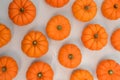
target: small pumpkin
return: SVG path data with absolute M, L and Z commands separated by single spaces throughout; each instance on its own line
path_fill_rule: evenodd
M 53 7 L 59 8 L 64 6 L 71 0 L 45 0 L 47 4 L 48 4 Z
M 82 56 L 80 50 L 76 45 L 72 44 L 67 44 L 63 46 L 62 46 L 59 52 L 58 59 L 61 65 L 63 65 L 65 67 L 70 68 L 74 68 L 78 66 L 81 62 Z
M 114 48 L 119 51 L 120 51 L 120 28 L 115 31 L 114 32 L 112 35 L 111 39 L 111 43 Z
M 95 2 L 93 1 L 95 0 L 75 0 L 75 1 L 72 7 L 72 10 L 74 17 L 80 21 L 85 22 L 87 22 L 91 20 L 96 16 L 97 10 L 97 6 Z
M 70 78 L 70 80 L 94 80 L 92 75 L 91 74 L 88 70 L 77 70 L 73 72 Z
M 42 56 L 46 54 L 48 50 L 48 43 L 47 39 L 44 34 L 38 31 L 30 31 L 24 38 L 22 41 L 22 49 L 24 53 L 28 56 L 33 58 L 37 58 Z
M 48 37 L 49 37 L 54 40 L 62 40 L 68 37 L 70 33 L 71 29 L 71 26 L 68 19 L 65 17 L 61 15 L 57 15 L 57 16 L 52 17 L 48 23 L 46 29 L 46 30 Z
M 33 21 L 36 16 L 36 9 L 35 5 L 30 1 L 32 0 L 14 0 L 10 3 L 9 8 L 9 12 L 8 13 L 10 18 L 16 25 L 23 26 L 29 24 Z
M 109 19 L 112 20 L 118 20 L 116 19 L 120 18 L 120 0 L 104 0 L 103 5 L 102 3 L 102 8 L 101 8 L 103 16 L 104 16 Z
M 11 57 L 7 56 L 2 56 L 4 57 L 0 57 L 0 80 L 13 80 L 13 78 L 15 78 L 18 72 L 18 66 L 15 60 Z
M 97 67 L 96 74 L 97 72 L 97 76 L 99 80 L 120 80 L 120 65 L 115 61 L 110 59 L 108 60 L 104 60 L 99 63 Z
M 28 69 L 26 74 L 27 80 L 53 80 L 54 73 L 50 65 L 44 62 L 36 62 L 32 64 Z
M 86 25 L 88 26 L 83 30 L 81 39 L 85 47 L 91 50 L 99 50 L 103 48 L 107 43 L 108 37 L 108 35 L 106 31 L 101 25 L 97 24 L 88 24 L 90 25 Z
M 0 24 L 0 48 L 6 45 L 11 39 L 11 32 L 9 28 L 5 25 L 4 24 Z

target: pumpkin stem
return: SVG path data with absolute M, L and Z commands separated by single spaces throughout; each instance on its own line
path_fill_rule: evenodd
M 113 70 L 109 70 L 108 73 L 110 75 L 112 75 L 114 73 Z
M 62 30 L 62 26 L 60 25 L 58 25 L 57 28 L 58 30 Z
M 33 45 L 37 45 L 37 41 L 35 39 L 33 42 Z
M 37 75 L 38 78 L 42 78 L 43 76 L 43 75 L 40 71 Z
M 6 72 L 7 70 L 6 66 L 3 66 L 2 68 L 2 72 Z
M 24 12 L 24 8 L 20 8 L 20 12 L 23 13 Z
M 73 59 L 73 55 L 71 54 L 69 54 L 68 57 L 71 61 Z
M 98 38 L 98 34 L 94 34 L 94 37 L 95 39 Z
M 85 6 L 84 8 L 85 10 L 89 10 L 91 8 L 89 6 Z
M 114 7 L 116 10 L 118 8 L 118 4 L 115 4 Z

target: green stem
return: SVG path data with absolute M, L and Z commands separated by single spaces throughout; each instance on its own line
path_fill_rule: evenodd
M 57 30 L 62 30 L 62 26 L 60 25 L 58 25 L 57 28 Z

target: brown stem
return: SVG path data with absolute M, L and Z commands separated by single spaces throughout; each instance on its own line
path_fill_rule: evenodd
M 114 73 L 113 70 L 109 70 L 108 73 L 110 75 L 112 75 Z
M 37 41 L 35 39 L 33 42 L 33 45 L 37 45 Z
M 20 8 L 20 12 L 23 13 L 24 12 L 24 8 Z
M 90 7 L 89 6 L 85 6 L 84 8 L 85 10 L 89 10 Z
M 98 34 L 94 34 L 94 37 L 95 39 L 98 38 Z
M 38 78 L 42 78 L 43 76 L 43 75 L 40 71 L 37 75 Z
M 6 66 L 2 67 L 2 72 L 6 72 L 7 70 Z
M 71 61 L 73 59 L 73 55 L 71 54 L 69 54 L 68 57 Z
M 57 30 L 62 30 L 62 26 L 60 25 L 58 25 L 57 28 Z
M 116 10 L 118 8 L 118 4 L 115 4 L 114 7 Z

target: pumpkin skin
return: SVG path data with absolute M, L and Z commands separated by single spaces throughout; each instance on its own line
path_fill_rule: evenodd
M 7 28 L 7 26 L 3 24 L 0 24 L 0 48 L 6 45 L 11 39 L 11 32 L 9 28 Z
M 18 67 L 16 62 L 12 57 L 4 56 L 2 57 L 0 57 L 0 80 L 13 80 L 13 78 L 15 78 L 18 72 Z
M 81 62 L 82 56 L 80 50 L 76 45 L 72 44 L 65 44 L 67 45 L 63 45 L 60 50 L 59 52 L 58 59 L 61 65 L 63 65 L 65 67 L 70 68 L 74 68 L 78 66 Z
M 70 0 L 45 0 L 47 4 L 48 4 L 53 7 L 60 8 L 66 5 L 69 1 Z
M 107 60 L 104 60 L 99 63 L 97 67 L 96 74 L 97 72 L 97 76 L 99 80 L 120 80 L 120 65 L 116 62 L 113 60 L 109 60 L 111 59 Z
M 97 24 L 90 24 L 83 30 L 81 39 L 85 47 L 91 50 L 99 50 L 103 48 L 107 43 L 108 37 L 108 35 L 106 31 L 101 25 Z
M 10 3 L 9 7 L 9 11 L 8 12 L 10 18 L 13 22 L 14 23 L 17 25 L 22 26 L 29 24 L 32 22 L 33 22 L 33 21 L 36 16 L 36 9 L 35 5 L 30 1 L 32 0 L 14 0 Z
M 30 57 L 34 58 L 38 58 L 46 54 L 48 50 L 48 43 L 47 39 L 41 32 L 37 31 L 30 31 L 24 38 L 22 41 L 22 49 L 25 54 Z
M 70 80 L 94 80 L 92 75 L 91 74 L 88 70 L 77 70 L 73 72 L 71 76 Z
M 46 30 L 48 37 L 54 40 L 62 40 L 68 37 L 70 33 L 71 30 L 71 26 L 68 19 L 61 15 L 57 15 L 57 16 L 52 17 L 48 23 L 46 29 Z
M 111 20 L 118 20 L 116 19 L 120 18 L 120 0 L 104 0 L 103 5 L 102 3 L 102 8 L 101 8 L 103 16 Z
M 117 50 L 120 51 L 120 28 L 118 29 L 112 34 L 111 41 L 112 46 Z
M 53 80 L 54 73 L 50 65 L 46 63 L 42 62 L 36 62 L 32 64 L 28 69 L 28 70 L 26 74 L 27 80 Z
M 80 21 L 85 22 L 87 22 L 91 20 L 96 16 L 97 10 L 97 6 L 95 2 L 93 1 L 95 0 L 86 0 L 88 1 L 84 0 L 75 0 L 75 1 L 72 7 L 72 12 L 74 17 Z

